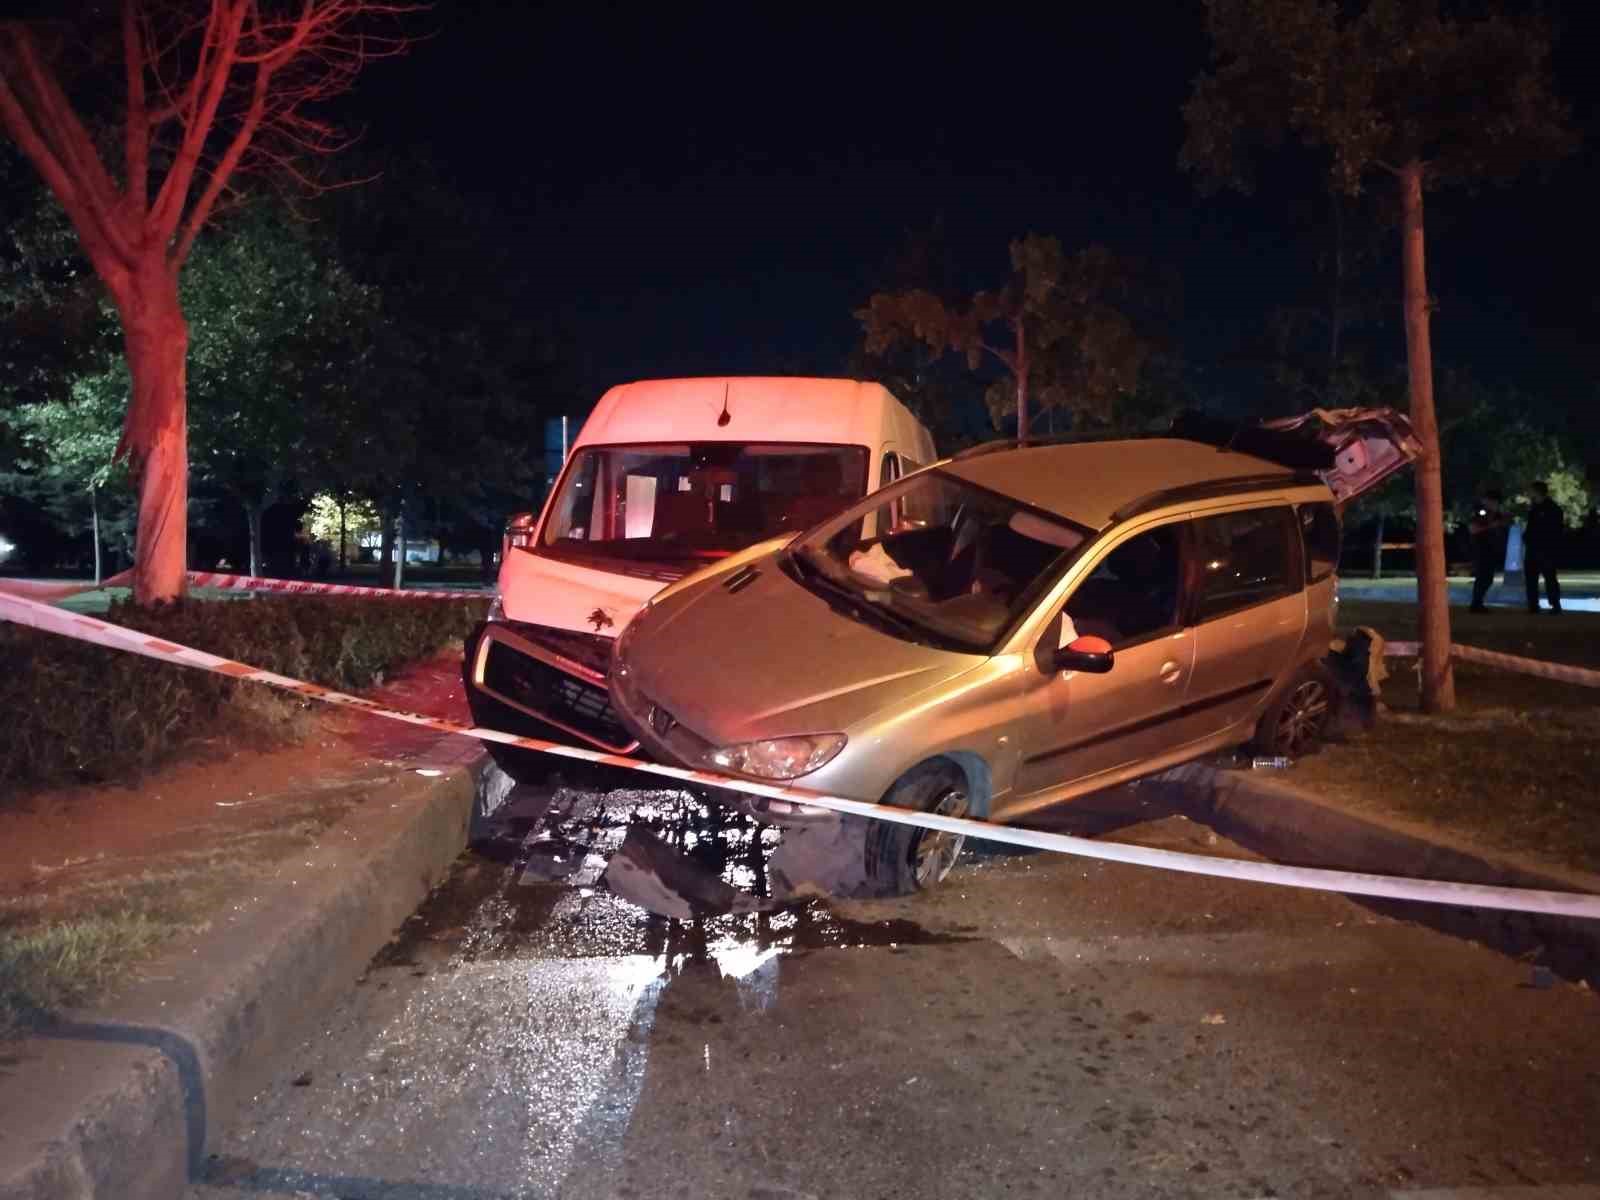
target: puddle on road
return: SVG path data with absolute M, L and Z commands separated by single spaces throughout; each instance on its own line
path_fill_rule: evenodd
M 844 919 L 815 898 L 767 911 L 711 915 L 681 920 L 649 912 L 607 890 L 601 873 L 633 823 L 638 824 L 708 874 L 750 896 L 770 896 L 767 864 L 784 831 L 682 791 L 631 790 L 596 793 L 562 788 L 500 818 L 493 836 L 462 855 L 449 878 L 404 925 L 394 941 L 375 958 L 373 968 L 431 969 L 449 962 L 491 961 L 529 957 L 580 958 L 644 954 L 667 964 L 717 962 L 725 965 L 824 948 L 942 944 L 967 940 L 967 930 L 935 934 L 906 919 L 865 922 Z

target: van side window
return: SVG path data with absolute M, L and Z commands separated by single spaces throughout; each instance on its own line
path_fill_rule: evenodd
M 1312 503 L 1299 506 L 1299 517 L 1306 554 L 1306 578 L 1308 583 L 1319 582 L 1334 574 L 1338 567 L 1341 544 L 1341 525 L 1333 503 Z
M 1178 625 L 1181 584 L 1181 557 L 1180 524 L 1169 524 L 1131 538 L 1113 549 L 1075 590 L 1064 608 L 1078 635 L 1104 637 L 1115 649 Z
M 883 455 L 880 470 L 879 488 L 885 487 L 901 478 L 899 458 L 894 451 L 888 451 Z M 888 517 L 890 530 L 898 529 L 902 524 L 904 516 L 901 501 L 895 500 L 888 505 Z
M 1196 620 L 1203 621 L 1234 611 L 1291 594 L 1301 587 L 1292 511 L 1286 505 L 1218 515 L 1193 522 L 1197 585 Z

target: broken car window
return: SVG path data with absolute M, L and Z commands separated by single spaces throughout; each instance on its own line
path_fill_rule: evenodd
M 1063 562 L 1085 542 L 1087 530 L 936 471 L 921 474 L 880 492 L 805 537 L 798 551 L 836 586 L 842 586 L 900 619 L 957 648 L 985 652 L 1037 596 Z M 889 519 L 893 513 L 903 514 L 898 524 Z

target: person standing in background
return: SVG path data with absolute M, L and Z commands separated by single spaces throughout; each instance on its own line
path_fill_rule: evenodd
M 1503 496 L 1498 490 L 1491 490 L 1486 492 L 1469 525 L 1473 549 L 1475 577 L 1470 612 L 1486 613 L 1485 599 L 1495 580 L 1495 575 L 1503 566 L 1509 518 L 1502 508 Z
M 1529 612 L 1540 613 L 1539 578 L 1543 574 L 1546 594 L 1552 612 L 1561 612 L 1560 587 L 1557 571 L 1565 530 L 1564 518 L 1560 508 L 1550 497 L 1548 485 L 1541 480 L 1529 485 L 1533 503 L 1529 513 L 1524 536 L 1524 574 Z

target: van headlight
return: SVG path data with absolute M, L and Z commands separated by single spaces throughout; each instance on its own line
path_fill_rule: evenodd
M 842 733 L 828 733 L 765 740 L 717 748 L 707 753 L 704 758 L 707 763 L 719 769 L 765 779 L 787 780 L 796 778 L 817 770 L 833 759 L 845 746 L 847 739 Z

